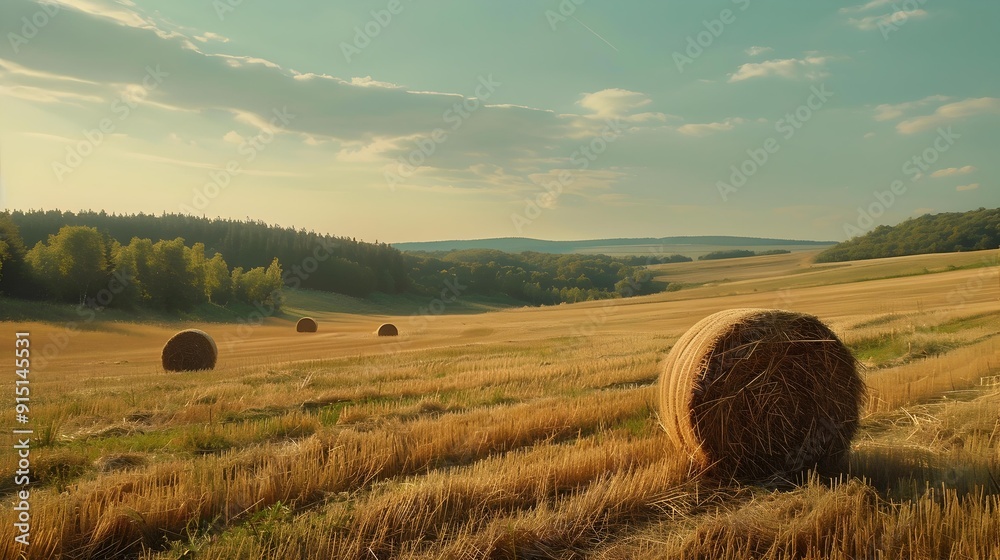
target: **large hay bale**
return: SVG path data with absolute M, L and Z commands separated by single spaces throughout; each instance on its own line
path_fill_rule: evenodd
M 684 334 L 670 351 L 659 380 L 659 408 L 663 425 L 671 440 L 702 468 L 743 480 L 765 480 L 788 477 L 813 467 L 823 470 L 837 466 L 846 455 L 856 431 L 864 388 L 854 357 L 832 331 L 815 317 L 787 311 L 756 309 L 734 309 L 707 316 Z
M 305 317 L 300 319 L 299 319 L 296 325 L 296 332 L 305 333 L 313 333 L 317 332 L 318 328 L 317 322 L 313 319 L 309 317 Z
M 386 323 L 381 325 L 375 333 L 379 336 L 398 336 L 398 330 L 396 326 L 390 323 Z
M 203 331 L 195 329 L 189 329 L 179 332 L 169 339 L 162 350 L 161 357 L 163 368 L 168 371 L 194 371 L 215 369 L 218 353 L 217 347 L 212 337 Z

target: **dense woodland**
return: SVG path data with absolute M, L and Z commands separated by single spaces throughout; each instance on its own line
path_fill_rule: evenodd
M 697 258 L 700 260 L 717 260 L 735 258 L 739 258 L 759 256 L 787 254 L 792 251 L 779 249 L 759 251 L 736 249 L 732 250 L 723 250 L 711 252 Z
M 269 266 L 244 270 L 241 266 L 231 269 L 219 252 L 208 258 L 202 242 L 187 246 L 183 238 L 153 241 L 147 238 L 133 238 L 126 246 L 95 229 L 85 226 L 64 226 L 29 250 L 17 234 L 17 229 L 8 215 L 0 215 L 0 232 L 4 233 L 0 247 L 0 285 L 5 295 L 70 303 L 92 308 L 112 306 L 121 308 L 148 307 L 166 310 L 188 310 L 198 304 L 208 302 L 225 305 L 233 301 L 278 307 L 284 282 L 281 266 L 275 258 Z
M 691 260 L 679 255 L 664 257 L 610 257 L 602 255 L 558 255 L 529 252 L 514 254 L 491 250 L 471 250 L 436 253 L 404 254 L 386 244 L 370 243 L 248 221 L 197 218 L 178 215 L 115 215 L 94 212 L 20 211 L 0 215 L 0 295 L 99 306 L 129 307 L 140 306 L 179 311 L 207 302 L 224 305 L 232 301 L 280 305 L 282 288 L 307 288 L 363 297 L 373 292 L 437 295 L 447 288 L 455 296 L 491 296 L 538 305 L 640 295 L 662 290 L 666 284 L 652 281 L 644 265 Z
M 56 233 L 64 226 L 85 226 L 97 229 L 107 240 L 127 244 L 134 238 L 149 239 L 155 241 L 183 238 L 190 246 L 201 242 L 207 255 L 222 254 L 230 266 L 247 270 L 258 267 L 267 267 L 276 258 L 296 280 L 296 286 L 363 297 L 373 291 L 388 293 L 406 292 L 410 288 L 407 267 L 400 252 L 384 243 L 364 243 L 345 237 L 336 237 L 290 227 L 272 226 L 260 221 L 242 221 L 223 219 L 211 219 L 175 214 L 157 216 L 144 214 L 118 215 L 101 212 L 66 212 L 54 211 L 11 212 L 10 217 L 19 230 L 21 238 L 28 249 Z M 311 258 L 321 260 L 321 266 L 314 267 Z
M 539 305 L 633 296 L 657 292 L 665 288 L 665 284 L 652 281 L 645 265 L 676 260 L 678 256 L 661 259 L 654 257 L 611 257 L 603 255 L 564 255 L 529 252 L 514 254 L 493 250 L 473 250 L 452 251 L 445 253 L 419 253 L 406 255 L 412 262 L 412 273 L 415 284 L 430 293 L 441 290 L 446 280 L 455 279 L 462 283 L 463 294 L 500 295 Z
M 817 258 L 817 262 L 835 262 L 921 254 L 995 249 L 1000 248 L 1000 209 L 980 209 L 962 213 L 951 213 L 929 214 L 907 220 L 895 226 L 879 226 L 867 233 L 839 244 L 821 253 Z

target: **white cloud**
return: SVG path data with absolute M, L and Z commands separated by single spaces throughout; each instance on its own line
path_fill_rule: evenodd
M 963 191 L 969 191 L 977 189 L 980 187 L 980 183 L 971 183 L 973 184 L 961 185 L 956 187 L 956 191 L 962 192 Z
M 865 139 L 869 139 L 875 137 L 876 135 L 877 134 L 873 132 L 869 132 L 865 134 L 863 138 Z
M 225 142 L 239 145 L 244 143 L 245 141 L 244 137 L 235 131 L 231 130 L 222 137 Z
M 1000 98 L 982 97 L 984 98 L 975 98 L 947 104 L 941 106 L 932 114 L 913 118 L 899 123 L 896 128 L 902 134 L 911 134 L 944 125 L 963 118 L 979 115 L 993 115 L 1000 114 Z
M 720 122 L 704 123 L 694 123 L 682 125 L 677 129 L 679 133 L 690 136 L 703 136 L 717 132 L 733 130 L 735 126 L 746 122 L 744 118 L 735 117 Z
M 906 113 L 918 108 L 934 102 L 943 102 L 949 99 L 947 96 L 939 95 L 933 95 L 920 100 L 895 104 L 882 104 L 875 107 L 875 120 L 880 121 L 890 120 L 900 118 Z
M 758 77 L 776 76 L 791 79 L 803 78 L 812 79 L 818 79 L 828 75 L 821 69 L 829 59 L 827 57 L 811 56 L 803 59 L 779 59 L 756 63 L 747 63 L 742 65 L 734 74 L 730 75 L 729 82 L 736 82 Z
M 637 92 L 617 88 L 601 90 L 597 92 L 584 94 L 578 103 L 582 107 L 589 110 L 602 119 L 625 115 L 639 108 L 650 104 L 651 100 L 644 94 Z
M 930 176 L 933 178 L 938 178 L 958 175 L 962 175 L 974 172 L 976 169 L 974 166 L 968 165 L 958 168 L 946 168 L 933 172 Z
M 350 83 L 355 86 L 364 87 L 378 87 L 392 89 L 397 89 L 402 86 L 388 82 L 384 82 L 375 80 L 370 76 L 366 76 L 364 77 L 351 77 Z
M 885 6 L 891 4 L 897 0 L 873 0 L 863 5 L 844 7 L 839 10 L 840 13 L 858 13 L 868 11 L 875 8 Z
M 537 190 L 526 176 L 556 168 L 569 168 L 571 154 L 603 132 L 608 120 L 621 120 L 624 135 L 636 129 L 660 129 L 673 117 L 653 110 L 653 101 L 644 93 L 617 88 L 582 94 L 577 101 L 580 110 L 564 114 L 521 106 L 495 98 L 472 101 L 475 90 L 492 78 L 470 78 L 467 89 L 451 92 L 415 92 L 370 76 L 348 78 L 297 72 L 259 57 L 206 54 L 192 47 L 187 35 L 156 28 L 145 16 L 128 15 L 126 4 L 100 7 L 97 0 L 66 0 L 77 9 L 66 9 L 52 25 L 75 33 L 61 33 L 56 27 L 31 39 L 31 48 L 20 51 L 16 64 L 0 61 L 3 85 L 9 88 L 46 86 L 81 96 L 100 94 L 108 99 L 143 82 L 147 66 L 157 67 L 167 75 L 142 101 L 144 107 L 183 112 L 178 117 L 210 121 L 218 129 L 205 140 L 235 142 L 241 138 L 235 132 L 271 128 L 277 133 L 298 137 L 306 145 L 328 142 L 339 161 L 390 161 L 415 149 L 414 141 L 442 128 L 448 132 L 448 140 L 437 148 L 430 163 L 416 175 L 436 184 L 452 184 L 460 187 Z M 19 21 L 38 10 L 33 2 L 0 2 L 0 21 Z M 500 164 L 507 174 L 480 178 L 468 169 L 480 163 Z M 446 117 L 458 103 L 478 107 L 456 127 Z M 295 118 L 275 128 L 270 124 L 276 113 L 285 110 Z M 86 36 L 101 37 L 101 41 L 79 41 Z
M 744 51 L 749 56 L 755 57 L 765 53 L 772 52 L 773 48 L 769 47 L 759 46 L 752 46 Z
M 428 139 L 425 134 L 415 134 L 406 136 L 390 137 L 377 137 L 368 142 L 354 142 L 345 145 L 335 156 L 338 161 L 353 162 L 372 162 L 390 159 L 408 151 L 416 150 L 416 141 Z
M 926 17 L 929 13 L 922 9 L 916 9 L 912 10 L 902 10 L 891 13 L 878 16 L 867 16 L 859 19 L 851 18 L 848 23 L 861 30 L 867 31 L 879 29 L 888 26 L 896 26 L 912 18 L 919 18 Z
M 63 103 L 76 102 L 99 103 L 105 100 L 102 97 L 90 95 L 86 95 L 73 92 L 55 90 L 50 88 L 42 88 L 20 85 L 13 86 L 0 86 L 0 96 L 5 96 L 17 98 L 35 102 L 46 103 Z
M 226 43 L 230 42 L 230 39 L 224 36 L 211 32 L 205 32 L 199 35 L 194 35 L 193 38 L 198 41 L 204 43 L 211 41 Z

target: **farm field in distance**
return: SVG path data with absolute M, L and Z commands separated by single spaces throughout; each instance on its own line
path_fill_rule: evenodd
M 233 558 L 601 558 L 1000 558 L 1000 270 L 997 251 L 966 252 L 815 265 L 816 250 L 781 255 L 657 265 L 653 272 L 682 289 L 653 295 L 537 308 L 479 309 L 471 302 L 423 318 L 356 303 L 311 292 L 288 292 L 284 316 L 253 326 L 220 323 L 150 324 L 96 321 L 71 334 L 59 323 L 7 322 L 8 331 L 30 331 L 36 358 L 31 387 L 34 477 L 30 558 L 228 559 Z M 869 394 L 848 465 L 834 479 L 817 476 L 781 488 L 739 485 L 694 473 L 657 424 L 655 397 L 661 362 L 676 339 L 698 320 L 719 310 L 741 307 L 782 308 L 816 315 L 834 330 L 862 362 Z M 191 327 L 211 333 L 220 349 L 216 370 L 181 374 L 162 371 L 159 348 L 175 331 Z M 17 457 L 7 452 L 0 463 L 0 558 L 16 557 L 12 483 Z M 299 314 L 317 318 L 319 333 L 295 333 Z M 400 327 L 398 338 L 377 338 L 371 333 L 384 321 Z

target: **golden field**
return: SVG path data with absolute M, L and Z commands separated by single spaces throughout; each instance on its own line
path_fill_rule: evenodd
M 8 450 L 1 460 L 0 557 L 13 559 L 23 549 L 30 558 L 427 558 L 1000 558 L 1000 271 L 995 250 L 812 266 L 810 253 L 656 266 L 657 275 L 684 288 L 648 297 L 420 318 L 338 312 L 335 302 L 313 294 L 290 294 L 284 318 L 267 318 L 262 325 L 91 323 L 70 335 L 60 323 L 3 323 L 11 347 L 14 331 L 29 331 L 37 360 L 31 383 L 32 468 L 39 481 L 31 493 L 31 545 L 24 549 L 14 542 L 12 481 L 17 459 Z M 833 480 L 816 476 L 782 487 L 745 486 L 693 472 L 686 458 L 672 449 L 656 418 L 655 388 L 662 360 L 676 339 L 703 316 L 735 307 L 783 308 L 817 315 L 839 334 L 866 367 L 867 402 L 848 468 Z M 173 332 L 190 326 L 212 333 L 221 352 L 214 372 L 164 373 L 159 364 L 160 347 Z M 320 332 L 306 335 L 293 329 L 299 314 L 317 318 Z M 399 338 L 377 338 L 371 333 L 383 321 L 400 326 Z

